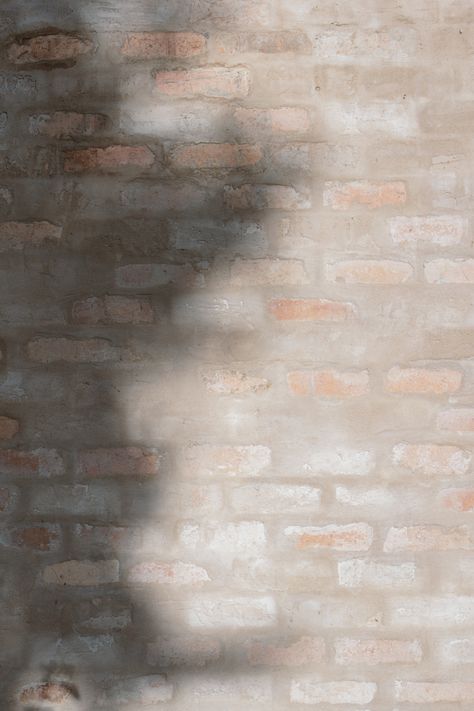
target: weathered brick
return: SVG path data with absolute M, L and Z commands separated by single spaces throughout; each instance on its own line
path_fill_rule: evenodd
M 426 281 L 431 284 L 470 284 L 474 283 L 474 259 L 469 258 L 452 260 L 448 259 L 437 259 L 427 262 L 424 267 L 424 273 Z
M 395 681 L 395 692 L 397 700 L 401 702 L 429 704 L 444 702 L 462 704 L 474 701 L 474 682 L 429 682 Z
M 356 314 L 356 309 L 353 304 L 322 299 L 309 299 L 311 298 L 299 299 L 294 298 L 292 299 L 274 299 L 269 302 L 269 309 L 278 321 L 318 321 L 339 322 L 354 318 Z
M 202 378 L 208 391 L 219 394 L 235 394 L 260 393 L 268 390 L 271 384 L 267 379 L 248 375 L 239 371 L 229 370 L 225 369 L 207 373 L 203 373 Z
M 47 113 L 35 114 L 29 117 L 29 132 L 33 135 L 40 135 L 60 139 L 66 138 L 87 137 L 95 135 L 103 130 L 107 123 L 107 117 L 101 114 L 83 113 L 63 111 L 57 111 L 52 113 Z
M 155 675 L 148 675 L 146 676 L 136 676 L 129 678 L 115 679 L 108 689 L 99 694 L 98 699 L 98 705 L 100 708 L 110 706 L 115 707 L 128 706 L 132 705 L 136 708 L 154 706 L 155 704 L 168 702 L 172 699 L 174 692 L 173 684 L 169 682 L 165 676 Z
M 273 109 L 261 109 L 240 107 L 234 111 L 234 119 L 238 130 L 244 135 L 256 135 L 265 134 L 269 132 L 273 134 L 305 134 L 310 128 L 310 117 L 307 109 L 295 107 L 281 107 Z
M 296 210 L 303 210 L 311 207 L 311 201 L 309 195 L 305 192 L 299 191 L 290 186 L 282 185 L 245 184 L 237 187 L 227 185 L 224 189 L 224 204 L 232 210 L 287 210 L 291 211 Z
M 456 370 L 450 369 L 406 368 L 395 366 L 387 373 L 385 387 L 388 392 L 403 394 L 428 394 L 437 395 L 454 393 L 460 388 L 462 380 L 462 373 Z
M 247 657 L 248 661 L 252 666 L 275 667 L 298 667 L 322 662 L 326 654 L 326 647 L 324 639 L 317 637 L 304 636 L 290 644 L 284 643 L 261 641 L 258 640 L 250 642 L 247 647 Z
M 255 512 L 266 514 L 301 512 L 318 510 L 320 502 L 320 492 L 318 488 L 306 485 L 295 485 L 272 483 L 255 483 L 234 488 L 230 492 L 230 500 L 231 506 L 235 511 L 243 513 L 250 512 Z
M 329 525 L 320 527 L 312 526 L 289 526 L 285 528 L 284 533 L 289 539 L 295 542 L 295 546 L 299 550 L 326 548 L 343 551 L 366 551 L 370 549 L 373 541 L 373 531 L 372 527 L 364 523 L 353 523 L 355 524 L 337 525 Z
M 419 640 L 409 641 L 394 639 L 360 639 L 343 638 L 335 640 L 335 660 L 337 665 L 354 665 L 403 664 L 419 663 L 422 659 L 422 647 Z
M 187 611 L 187 622 L 193 628 L 223 629 L 262 628 L 271 627 L 275 625 L 277 618 L 277 608 L 273 597 L 268 596 L 256 597 L 243 597 L 227 595 L 211 596 L 204 597 L 195 595 L 188 604 Z
M 471 461 L 471 454 L 466 450 L 450 445 L 399 443 L 392 448 L 392 461 L 396 464 L 418 474 L 426 475 L 459 476 L 465 474 L 469 469 Z
M 210 577 L 205 569 L 199 566 L 181 561 L 166 562 L 152 561 L 138 563 L 132 567 L 128 574 L 128 582 L 134 584 L 155 584 L 180 586 L 189 585 L 199 586 L 206 582 L 210 581 Z
M 20 526 L 10 529 L 6 533 L 6 544 L 20 548 L 42 551 L 49 551 L 56 550 L 59 546 L 61 542 L 61 532 L 59 526 L 53 524 L 47 525 L 44 524 L 35 526 L 33 525 Z
M 17 64 L 45 64 L 49 63 L 60 64 L 73 64 L 80 56 L 91 52 L 93 46 L 90 40 L 71 34 L 58 32 L 19 38 L 8 47 L 7 56 L 10 62 Z
M 304 32 L 298 30 L 290 31 L 258 32 L 232 33 L 224 33 L 218 34 L 214 41 L 216 51 L 221 54 L 232 55 L 236 54 L 251 53 L 278 54 L 283 53 L 296 53 L 309 54 L 311 49 L 311 44 L 309 39 Z
M 317 446 L 311 454 L 310 461 L 308 465 L 308 469 L 316 474 L 339 476 L 366 476 L 370 474 L 374 471 L 376 463 L 374 452 L 367 450 L 360 450 L 335 446 L 331 448 Z
M 18 699 L 21 704 L 43 704 L 43 702 L 57 704 L 70 703 L 74 703 L 77 697 L 77 691 L 74 686 L 67 682 L 61 682 L 48 681 L 27 686 L 19 690 L 18 695 Z
M 171 152 L 170 159 L 172 167 L 180 170 L 187 169 L 194 170 L 226 168 L 233 169 L 254 166 L 262 160 L 263 154 L 260 146 L 248 144 L 220 144 L 199 144 L 178 146 Z
M 438 216 L 416 217 L 411 217 L 401 216 L 390 219 L 389 224 L 390 233 L 393 241 L 396 244 L 414 245 L 427 243 L 442 246 L 449 246 L 461 243 L 467 231 L 467 226 L 466 219 L 458 215 L 436 215 Z
M 295 395 L 315 395 L 319 397 L 333 399 L 345 399 L 360 396 L 369 392 L 369 375 L 367 371 L 355 372 L 342 372 L 334 370 L 317 370 L 315 371 L 295 371 L 288 373 L 287 380 L 290 391 Z
M 393 285 L 405 283 L 411 279 L 413 275 L 413 267 L 408 263 L 391 260 L 379 260 L 361 259 L 359 260 L 349 260 L 328 264 L 326 268 L 326 274 L 329 281 L 334 282 L 340 282 L 350 284 L 370 284 Z
M 234 260 L 231 266 L 230 282 L 232 286 L 246 286 L 297 285 L 307 284 L 309 280 L 305 267 L 302 261 L 294 259 L 274 259 L 270 258 L 256 259 L 239 259 Z
M 112 295 L 107 295 L 103 297 L 90 297 L 74 302 L 72 306 L 72 323 L 87 325 L 110 324 L 133 324 L 152 323 L 154 319 L 153 309 L 149 299 L 143 298 Z
M 136 32 L 127 34 L 121 48 L 121 53 L 126 57 L 132 59 L 139 59 L 146 60 L 160 58 L 177 58 L 182 59 L 199 55 L 206 51 L 206 39 L 204 35 L 194 32 Z
M 392 598 L 389 602 L 389 618 L 392 623 L 398 625 L 407 625 L 410 629 L 424 627 L 429 628 L 444 628 L 452 626 L 459 626 L 472 625 L 474 621 L 474 597 L 458 595 L 434 596 L 427 596 L 422 597 L 410 596 Z
M 473 547 L 473 543 L 468 527 L 462 526 L 448 529 L 440 526 L 426 525 L 419 526 L 414 526 L 397 528 L 393 527 L 389 529 L 384 545 L 384 552 L 409 551 L 426 551 L 437 550 L 441 551 L 452 550 L 471 550 Z
M 243 445 L 239 446 L 223 445 L 193 445 L 186 448 L 182 457 L 182 468 L 186 474 L 196 477 L 204 476 L 233 477 L 237 476 L 250 477 L 257 476 L 267 470 L 271 463 L 271 452 L 268 447 L 261 445 Z
M 20 425 L 18 420 L 5 416 L 0 416 L 0 440 L 9 440 L 14 438 L 18 434 Z
M 407 198 L 405 184 L 400 182 L 371 183 L 367 181 L 355 181 L 346 183 L 338 182 L 326 182 L 323 199 L 325 207 L 330 207 L 335 210 L 347 210 L 354 206 L 360 206 L 374 209 L 399 205 L 404 204 Z
M 64 463 L 62 458 L 58 451 L 42 448 L 30 451 L 24 451 L 16 449 L 4 449 L 0 450 L 0 470 L 3 475 L 16 477 L 31 476 L 38 478 L 46 478 L 63 475 L 65 471 Z
M 102 148 L 89 148 L 69 150 L 64 152 L 64 171 L 71 173 L 77 173 L 99 171 L 112 172 L 126 168 L 150 168 L 155 163 L 155 157 L 152 151 L 146 146 L 136 146 L 113 145 Z
M 291 701 L 296 703 L 305 704 L 352 704 L 361 705 L 370 703 L 374 699 L 377 688 L 377 684 L 370 682 L 346 681 L 322 682 L 312 676 L 292 680 L 291 685 Z
M 99 363 L 119 360 L 121 351 L 107 340 L 102 338 L 76 339 L 61 337 L 37 337 L 28 343 L 27 350 L 29 358 L 33 361 L 44 364 L 60 362 L 83 363 Z
M 460 432 L 474 432 L 474 409 L 464 408 L 457 409 L 449 409 L 440 412 L 437 419 L 438 428 L 441 430 Z
M 450 489 L 441 490 L 438 496 L 438 500 L 444 508 L 462 512 L 466 512 L 474 510 L 474 490 L 471 488 L 454 488 Z
M 62 237 L 62 227 L 46 221 L 41 221 L 37 222 L 8 222 L 0 223 L 0 251 L 16 251 L 31 247 L 37 248 L 49 243 L 57 244 Z
M 222 656 L 222 646 L 219 640 L 210 637 L 183 635 L 184 636 L 165 637 L 161 636 L 154 642 L 147 645 L 147 660 L 150 665 L 162 667 L 166 668 L 174 666 L 179 667 L 203 667 L 210 663 L 216 662 Z
M 104 585 L 118 582 L 119 578 L 119 560 L 90 561 L 71 560 L 55 564 L 48 566 L 43 570 L 42 580 L 45 584 L 79 586 L 93 586 Z
M 186 265 L 162 264 L 131 264 L 116 268 L 116 284 L 118 287 L 134 289 L 147 289 L 176 284 L 183 287 L 200 286 L 203 280 L 202 275 L 197 272 L 190 266 Z
M 155 86 L 159 93 L 180 98 L 188 98 L 198 96 L 213 98 L 234 99 L 245 98 L 250 90 L 250 76 L 248 70 L 243 67 L 230 67 L 208 66 L 186 70 L 160 71 L 155 74 Z
M 379 589 L 389 589 L 395 587 L 411 587 L 415 581 L 416 571 L 414 563 L 403 563 L 399 565 L 382 563 L 373 560 L 353 559 L 338 562 L 338 568 L 339 584 L 343 587 L 351 588 L 372 587 Z
M 182 545 L 187 549 L 197 551 L 203 549 L 220 553 L 230 556 L 237 555 L 250 557 L 262 552 L 266 548 L 267 540 L 264 524 L 258 521 L 240 521 L 236 523 L 229 523 L 201 525 L 192 523 L 184 524 L 179 532 L 179 538 Z
M 80 475 L 88 477 L 129 476 L 149 477 L 157 475 L 161 470 L 162 456 L 157 450 L 135 447 L 125 447 L 110 449 L 102 448 L 80 452 L 78 459 L 78 471 Z

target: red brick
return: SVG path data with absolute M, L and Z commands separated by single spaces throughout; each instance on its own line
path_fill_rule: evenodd
M 103 448 L 84 451 L 79 454 L 78 463 L 78 470 L 81 475 L 89 477 L 130 476 L 148 477 L 157 475 L 161 468 L 162 457 L 157 450 L 134 447 L 122 447 L 124 448 L 107 449 Z
M 99 338 L 81 339 L 73 339 L 62 337 L 39 337 L 29 342 L 27 348 L 28 356 L 33 361 L 46 364 L 59 362 L 84 363 L 91 362 L 98 363 L 118 360 L 120 356 L 120 350 L 112 345 L 109 341 Z
M 64 138 L 87 137 L 92 136 L 100 132 L 105 128 L 107 121 L 107 117 L 100 114 L 95 114 L 61 111 L 50 113 L 36 114 L 29 117 L 29 132 L 33 135 L 42 135 L 54 138 Z
M 0 513 L 4 513 L 9 512 L 13 508 L 14 504 L 17 497 L 17 492 L 15 488 L 9 487 L 0 487 Z
M 306 526 L 290 526 L 286 528 L 284 532 L 286 536 L 295 541 L 297 549 L 302 550 L 311 549 L 328 548 L 341 551 L 367 551 L 371 547 L 373 538 L 373 531 L 371 527 L 364 523 L 355 523 L 357 524 L 339 525 L 329 525 L 320 527 Z
M 247 658 L 250 665 L 255 666 L 273 667 L 277 666 L 286 667 L 298 667 L 311 664 L 319 664 L 324 660 L 326 652 L 325 642 L 322 638 L 305 636 L 290 644 L 284 643 L 279 644 L 262 641 L 255 641 L 249 644 L 247 650 Z
M 353 206 L 360 206 L 375 209 L 387 206 L 400 205 L 406 203 L 406 191 L 404 183 L 399 181 L 395 182 L 372 183 L 367 181 L 354 181 L 346 183 L 336 182 L 328 182 L 325 184 L 324 197 L 324 205 L 336 210 L 346 210 Z
M 353 372 L 346 372 L 338 371 L 333 370 L 299 371 L 293 371 L 288 374 L 288 384 L 291 392 L 296 395 L 308 395 L 313 394 L 319 397 L 334 399 L 345 399 L 360 396 L 369 392 L 369 376 L 367 371 Z
M 282 185 L 245 184 L 237 187 L 231 186 L 225 186 L 224 191 L 224 202 L 226 206 L 232 210 L 266 210 L 270 209 L 281 210 L 296 210 L 307 209 L 311 207 L 311 203 L 308 195 L 290 186 Z
M 262 158 L 263 155 L 260 147 L 256 145 L 240 144 L 222 144 L 204 143 L 200 144 L 178 146 L 173 150 L 170 156 L 171 164 L 175 169 L 189 169 L 193 170 L 226 168 L 233 169 L 241 167 L 247 167 L 256 165 Z
M 327 265 L 326 272 L 328 280 L 332 282 L 339 282 L 351 284 L 371 284 L 392 285 L 401 284 L 411 279 L 413 275 L 413 267 L 408 263 L 391 260 L 358 259 L 343 261 Z
M 8 47 L 7 56 L 10 62 L 21 65 L 22 64 L 49 63 L 73 64 L 78 57 L 88 53 L 92 50 L 93 46 L 91 41 L 72 35 L 58 32 L 39 35 L 32 37 L 19 38 Z
M 244 98 L 248 95 L 250 88 L 250 78 L 248 70 L 243 67 L 233 67 L 229 68 L 217 66 L 208 66 L 186 70 L 164 71 L 157 72 L 155 79 L 155 86 L 160 93 L 170 96 L 185 98 L 197 96 L 203 96 L 211 98 L 222 98 L 227 99 Z
M 19 431 L 19 424 L 18 420 L 5 416 L 0 416 L 0 440 L 9 440 L 14 438 Z
M 29 705 L 39 703 L 47 702 L 57 704 L 70 703 L 74 704 L 78 696 L 78 693 L 74 685 L 64 682 L 45 682 L 28 686 L 20 691 L 18 695 L 18 699 L 20 703 Z
M 64 464 L 62 459 L 58 452 L 55 450 L 41 448 L 31 451 L 24 451 L 16 449 L 0 449 L 0 467 L 4 475 L 11 476 L 31 476 L 43 478 L 47 478 L 51 476 L 61 476 L 64 472 Z
M 385 388 L 389 393 L 412 394 L 428 394 L 437 395 L 454 393 L 460 388 L 462 380 L 462 375 L 459 371 L 448 369 L 404 368 L 396 366 L 389 371 L 386 378 Z
M 16 528 L 10 531 L 9 535 L 12 545 L 19 547 L 42 551 L 49 551 L 57 549 L 61 538 L 59 527 L 55 525 L 39 525 L 37 526 L 25 526 Z
M 138 298 L 121 296 L 107 295 L 103 297 L 91 297 L 75 302 L 72 307 L 72 319 L 73 323 L 85 325 L 110 324 L 136 324 L 153 323 L 153 309 L 149 299 L 142 297 Z
M 439 494 L 438 499 L 442 506 L 449 509 L 461 512 L 468 512 L 474 510 L 474 489 L 470 488 L 464 489 L 460 488 L 444 489 Z
M 65 151 L 64 171 L 74 173 L 100 171 L 104 172 L 115 171 L 125 168 L 149 168 L 154 164 L 155 158 L 151 150 L 146 146 L 134 146 L 112 145 L 104 148 L 89 148 Z
M 138 32 L 127 34 L 121 49 L 121 53 L 126 57 L 132 59 L 141 59 L 146 60 L 158 58 L 185 58 L 197 56 L 205 52 L 207 43 L 204 35 L 193 32 Z
M 57 243 L 61 239 L 62 233 L 62 227 L 46 221 L 32 222 L 15 222 L 12 221 L 0 223 L 0 251 L 16 250 L 21 250 L 30 247 L 39 247 L 50 242 Z
M 339 302 L 322 299 L 304 298 L 298 299 L 294 298 L 292 299 L 274 299 L 269 302 L 269 311 L 280 321 L 317 321 L 340 322 L 354 317 L 356 312 L 355 307 L 349 303 Z

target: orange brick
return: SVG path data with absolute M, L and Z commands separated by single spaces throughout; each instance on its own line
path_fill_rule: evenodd
M 217 66 L 206 66 L 187 70 L 161 71 L 155 75 L 155 85 L 160 94 L 184 98 L 199 96 L 230 99 L 245 98 L 250 90 L 250 78 L 248 70 L 243 67 L 235 67 L 229 68 Z
M 346 210 L 355 205 L 374 209 L 386 206 L 399 205 L 406 203 L 406 189 L 404 183 L 399 181 L 395 182 L 373 183 L 366 181 L 355 181 L 346 183 L 336 182 L 328 182 L 325 184 L 324 197 L 324 205 L 330 207 L 335 210 Z
M 446 508 L 462 512 L 466 512 L 474 510 L 474 489 L 451 488 L 453 489 L 446 489 L 440 492 L 438 499 L 442 505 Z
M 172 166 L 178 169 L 188 169 L 197 170 L 201 169 L 232 168 L 246 167 L 255 165 L 261 160 L 263 155 L 260 147 L 256 145 L 242 144 L 219 144 L 206 143 L 187 146 L 179 146 L 172 151 L 170 158 Z
M 91 171 L 113 171 L 128 167 L 139 168 L 148 168 L 153 165 L 155 158 L 153 154 L 147 146 L 133 146 L 113 145 L 102 148 L 90 148 L 65 151 L 64 169 L 66 172 L 77 173 Z
M 54 63 L 73 63 L 81 55 L 88 53 L 92 50 L 93 46 L 89 40 L 81 38 L 71 34 L 61 33 L 51 33 L 30 37 L 26 37 L 18 39 L 9 46 L 7 55 L 10 62 L 17 64 Z
M 327 265 L 326 272 L 328 280 L 332 282 L 341 282 L 351 284 L 371 284 L 392 285 L 401 284 L 411 279 L 413 275 L 413 267 L 408 263 L 390 260 L 365 260 L 349 260 Z
M 462 375 L 459 371 L 447 369 L 403 368 L 396 366 L 389 371 L 386 378 L 385 387 L 387 391 L 391 393 L 412 394 L 431 394 L 436 395 L 454 393 L 460 388 L 462 380 Z
M 159 58 L 184 58 L 193 57 L 202 54 L 206 49 L 206 39 L 204 35 L 194 32 L 137 32 L 127 34 L 121 49 L 121 53 L 126 57 L 132 59 L 141 59 L 145 60 Z
M 354 317 L 356 312 L 355 308 L 352 304 L 321 299 L 303 298 L 305 299 L 274 299 L 269 302 L 269 311 L 275 316 L 277 320 L 284 321 L 319 321 L 340 322 Z
M 297 667 L 324 661 L 326 649 L 324 639 L 317 637 L 307 637 L 305 636 L 290 644 L 280 643 L 282 644 L 271 643 L 264 641 L 255 641 L 249 644 L 247 650 L 247 659 L 252 666 L 280 667 Z

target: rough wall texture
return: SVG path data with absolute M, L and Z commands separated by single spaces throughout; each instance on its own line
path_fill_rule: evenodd
M 474 260 L 471 252 L 474 5 L 470 0 L 35 0 L 3 0 L 0 10 L 1 57 L 0 242 L 2 351 L 0 388 L 1 630 L 2 709 L 84 711 L 292 709 L 396 711 L 468 709 L 474 706 L 474 491 L 469 447 L 474 431 L 472 344 Z

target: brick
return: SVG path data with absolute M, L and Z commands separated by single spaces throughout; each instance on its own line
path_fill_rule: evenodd
M 162 455 L 155 449 L 132 447 L 123 447 L 121 448 L 102 448 L 84 451 L 79 454 L 78 461 L 78 473 L 83 476 L 89 477 L 130 476 L 148 477 L 157 475 L 161 471 Z
M 261 109 L 238 107 L 234 113 L 234 119 L 237 129 L 244 135 L 253 136 L 263 134 L 304 134 L 308 132 L 311 126 L 309 113 L 307 109 L 295 107 L 282 107 L 271 109 Z
M 186 474 L 196 477 L 233 477 L 237 476 L 248 477 L 260 476 L 271 465 L 271 452 L 268 447 L 261 445 L 243 445 L 239 446 L 223 445 L 191 445 L 184 450 L 182 458 L 182 468 Z
M 474 490 L 471 488 L 453 488 L 449 489 L 444 489 L 439 493 L 438 498 L 439 503 L 444 507 L 451 510 L 462 512 L 466 512 L 474 510 Z
M 310 298 L 298 299 L 294 298 L 292 299 L 273 299 L 268 304 L 270 313 L 279 321 L 309 321 L 340 322 L 354 318 L 356 314 L 356 309 L 353 304 L 322 299 L 316 299 Z
M 425 682 L 395 681 L 395 692 L 397 700 L 403 702 L 429 704 L 442 702 L 463 704 L 474 701 L 474 682 Z
M 172 699 L 174 692 L 173 684 L 169 682 L 165 676 L 155 675 L 149 675 L 145 676 L 135 676 L 131 678 L 127 678 L 115 679 L 110 687 L 98 695 L 98 705 L 100 708 L 105 707 L 116 707 L 125 706 L 131 709 L 131 705 L 136 708 L 153 706 L 158 703 L 168 702 Z
M 212 393 L 229 395 L 255 393 L 261 393 L 265 391 L 270 387 L 270 383 L 267 379 L 259 377 L 254 377 L 238 371 L 224 369 L 213 372 L 203 374 L 202 378 L 207 390 Z
M 340 486 L 336 486 L 336 500 L 340 503 L 348 506 L 361 507 L 367 507 L 372 510 L 380 508 L 382 509 L 394 506 L 396 503 L 396 496 L 392 493 L 383 487 L 366 489 L 357 489 Z
M 63 682 L 46 681 L 44 682 L 30 685 L 23 688 L 18 692 L 18 699 L 21 704 L 43 704 L 43 702 L 57 704 L 70 703 L 74 703 L 77 697 L 77 691 L 74 686 L 69 683 Z
M 320 509 L 320 490 L 315 487 L 304 485 L 295 485 L 271 483 L 255 483 L 231 489 L 229 497 L 231 506 L 235 511 L 243 513 L 256 512 L 263 514 L 291 513 L 295 512 L 316 511 Z
M 414 563 L 403 563 L 399 565 L 380 563 L 374 560 L 354 559 L 342 561 L 338 562 L 338 571 L 339 583 L 342 587 L 351 588 L 355 588 L 372 587 L 378 589 L 389 589 L 393 587 L 411 587 L 415 581 L 416 569 Z
M 139 529 L 132 527 L 116 526 L 104 525 L 106 526 L 83 524 L 75 524 L 72 528 L 71 532 L 72 534 L 71 539 L 73 544 L 78 549 L 87 549 L 88 555 L 92 552 L 103 555 L 106 552 L 112 552 L 118 549 L 122 551 L 129 550 L 134 550 L 140 545 L 141 539 L 141 533 Z
M 406 368 L 395 366 L 387 374 L 385 384 L 385 388 L 389 393 L 410 394 L 426 394 L 431 395 L 450 394 L 456 392 L 461 387 L 462 379 L 462 373 L 456 370 L 448 369 Z
M 350 182 L 326 182 L 323 197 L 324 206 L 329 207 L 335 210 L 347 210 L 354 206 L 366 207 L 370 209 L 375 209 L 405 204 L 407 198 L 405 184 L 399 181 L 395 182 L 372 183 L 367 181 L 354 181 Z
M 344 525 L 329 525 L 320 527 L 312 526 L 289 526 L 284 529 L 284 534 L 291 540 L 295 542 L 295 546 L 299 550 L 326 548 L 342 551 L 366 551 L 370 549 L 373 541 L 373 532 L 372 527 L 364 523 L 355 523 Z
M 181 561 L 165 562 L 149 561 L 134 565 L 129 572 L 128 577 L 128 582 L 132 584 L 155 584 L 181 586 L 186 585 L 199 586 L 206 582 L 210 581 L 210 577 L 205 569 L 199 566 Z
M 65 470 L 63 460 L 58 451 L 42 448 L 29 451 L 24 451 L 16 449 L 4 449 L 0 450 L 0 471 L 4 476 L 23 477 L 32 476 L 36 478 L 46 478 L 64 475 Z
M 290 700 L 295 703 L 306 704 L 352 704 L 361 705 L 370 703 L 374 699 L 377 688 L 377 684 L 370 682 L 345 681 L 321 682 L 313 677 L 309 676 L 292 680 L 291 685 Z
M 462 526 L 448 529 L 440 526 L 421 525 L 399 528 L 393 527 L 389 529 L 384 545 L 384 552 L 411 551 L 429 551 L 436 550 L 440 551 L 455 550 L 472 550 L 473 544 L 469 531 L 466 527 Z
M 120 357 L 120 350 L 104 338 L 76 339 L 61 337 L 39 337 L 30 341 L 27 346 L 28 356 L 32 361 L 45 364 L 61 362 L 80 363 L 101 363 L 109 361 L 117 361 Z
M 142 297 L 131 297 L 112 295 L 107 295 L 103 297 L 90 297 L 74 302 L 72 306 L 72 322 L 80 325 L 117 324 L 140 324 L 153 323 L 154 318 L 153 309 L 149 299 Z
M 36 222 L 6 222 L 0 223 L 0 251 L 19 251 L 29 247 L 33 247 L 37 248 L 50 243 L 57 244 L 60 240 L 62 236 L 62 227 L 46 221 L 40 221 Z
M 84 560 L 70 560 L 45 567 L 42 574 L 42 581 L 46 584 L 76 586 L 96 586 L 117 583 L 119 579 L 119 562 L 116 560 L 92 561 Z
M 200 144 L 178 146 L 171 151 L 170 159 L 172 167 L 179 170 L 226 169 L 233 169 L 254 166 L 262 160 L 263 154 L 260 146 L 248 144 L 231 144 L 204 143 Z
M 446 627 L 472 625 L 474 621 L 474 597 L 455 595 L 448 595 L 444 596 L 404 597 L 391 598 L 388 605 L 390 621 L 394 624 L 408 626 L 410 630 L 414 627 L 438 628 L 445 629 Z
M 108 485 L 99 484 L 89 485 L 70 485 L 44 486 L 33 491 L 31 495 L 31 511 L 36 515 L 51 517 L 71 517 L 76 518 L 87 517 L 88 520 L 97 518 L 102 521 L 112 518 L 117 519 L 121 513 L 121 504 L 119 492 Z
M 220 33 L 214 40 L 216 51 L 221 54 L 261 53 L 266 54 L 296 53 L 309 54 L 311 50 L 311 44 L 306 34 L 297 30 L 292 31 L 257 32 L 235 33 Z
M 333 399 L 344 399 L 361 396 L 369 392 L 369 376 L 367 371 L 353 372 L 344 372 L 333 370 L 317 370 L 315 371 L 295 371 L 288 373 L 287 379 L 290 392 L 295 395 L 316 395 L 317 397 Z
M 18 420 L 5 416 L 0 416 L 0 440 L 9 440 L 14 438 L 18 434 L 20 425 Z
M 190 600 L 187 610 L 187 622 L 191 628 L 212 629 L 244 629 L 273 627 L 277 620 L 277 608 L 272 596 L 253 597 L 245 596 L 241 597 L 228 595 L 224 597 L 222 594 L 218 596 L 195 596 Z
M 335 660 L 338 665 L 353 665 L 404 664 L 419 663 L 422 659 L 422 646 L 418 640 L 410 641 L 391 639 L 360 639 L 343 638 L 335 640 Z
M 470 284 L 474 283 L 474 259 L 452 259 L 435 259 L 424 264 L 424 273 L 426 281 L 431 284 Z
M 415 473 L 424 475 L 459 476 L 466 474 L 469 469 L 472 457 L 469 452 L 453 445 L 419 444 L 399 443 L 392 448 L 392 462 Z
M 51 113 L 32 114 L 29 118 L 29 134 L 35 135 L 45 136 L 58 139 L 70 138 L 89 137 L 101 132 L 107 124 L 108 118 L 101 114 L 83 113 L 63 111 L 58 111 Z
M 230 284 L 237 287 L 254 286 L 293 285 L 300 285 L 307 284 L 309 280 L 304 264 L 300 260 L 292 259 L 274 259 L 270 258 L 254 259 L 242 259 L 238 258 L 231 265 Z
M 272 684 L 271 679 L 268 675 L 256 674 L 232 674 L 226 673 L 199 675 L 196 679 L 191 677 L 182 686 L 182 692 L 187 702 L 191 704 L 199 705 L 206 700 L 210 703 L 217 701 L 231 703 L 238 697 L 243 703 L 272 704 Z
M 442 643 L 439 648 L 439 656 L 446 662 L 459 664 L 472 664 L 474 661 L 474 642 L 470 639 L 454 639 Z
M 157 666 L 165 668 L 174 667 L 203 667 L 220 659 L 222 652 L 222 646 L 219 640 L 209 637 L 202 636 L 180 635 L 182 636 L 167 637 L 159 636 L 156 641 L 147 645 L 147 661 L 152 666 Z
M 2 486 L 0 489 L 0 513 L 9 513 L 14 507 L 16 503 L 18 496 L 18 491 L 15 487 L 9 486 L 8 487 Z
M 36 36 L 19 38 L 8 47 L 7 54 L 8 60 L 16 65 L 41 64 L 73 64 L 80 56 L 91 52 L 93 48 L 92 41 L 74 35 L 59 32 L 57 33 L 40 34 Z
M 155 74 L 155 86 L 159 93 L 178 98 L 189 98 L 200 96 L 212 98 L 233 99 L 245 98 L 250 90 L 250 76 L 248 70 L 243 67 L 206 66 L 187 70 L 160 71 Z
M 367 450 L 359 450 L 335 446 L 331 448 L 318 447 L 311 454 L 310 461 L 307 467 L 313 473 L 320 475 L 324 475 L 357 477 L 370 475 L 374 470 L 376 464 L 374 452 Z
M 474 432 L 474 409 L 464 408 L 460 408 L 458 409 L 450 409 L 440 412 L 437 419 L 437 427 L 441 430 L 453 431 L 463 433 Z
M 326 651 L 326 646 L 324 640 L 318 637 L 303 636 L 291 644 L 285 643 L 270 643 L 266 641 L 252 641 L 247 646 L 247 657 L 249 664 L 253 666 L 272 667 L 286 667 L 291 668 L 320 663 L 325 659 Z
M 252 557 L 266 548 L 267 540 L 264 524 L 258 521 L 240 521 L 235 523 L 229 523 L 201 525 L 192 523 L 184 524 L 179 532 L 179 540 L 184 547 L 190 550 L 198 551 L 203 549 L 224 554 L 230 556 L 235 555 Z
M 126 57 L 130 59 L 148 60 L 159 58 L 174 58 L 183 59 L 200 55 L 206 51 L 206 39 L 204 35 L 194 32 L 134 32 L 126 35 L 120 51 Z
M 58 549 L 61 541 L 61 532 L 59 526 L 53 524 L 49 525 L 27 526 L 17 527 L 9 530 L 7 534 L 8 544 L 15 547 L 26 549 L 41 551 L 53 551 Z
M 410 280 L 413 275 L 413 267 L 408 263 L 391 260 L 379 260 L 361 259 L 359 260 L 348 260 L 326 265 L 326 271 L 327 279 L 331 282 L 340 282 L 350 284 L 370 284 L 391 285 L 402 284 Z
M 120 170 L 124 168 L 150 168 L 155 163 L 155 157 L 151 150 L 146 146 L 136 146 L 113 145 L 103 148 L 91 148 L 68 150 L 64 152 L 64 172 L 77 173 L 98 171 L 107 172 Z
M 117 286 L 122 288 L 139 289 L 150 289 L 170 285 L 176 285 L 183 287 L 199 286 L 203 284 L 202 276 L 191 267 L 187 265 L 159 264 L 131 264 L 116 268 L 116 277 L 115 281 Z
M 310 209 L 311 205 L 311 201 L 308 193 L 297 190 L 291 186 L 281 185 L 246 184 L 239 186 L 234 186 L 228 185 L 224 187 L 224 203 L 226 207 L 232 210 L 285 210 L 289 211 Z
M 436 215 L 438 216 L 412 217 L 400 216 L 389 219 L 389 228 L 392 241 L 396 244 L 407 245 L 430 244 L 448 247 L 462 242 L 467 232 L 467 220 L 459 215 Z

